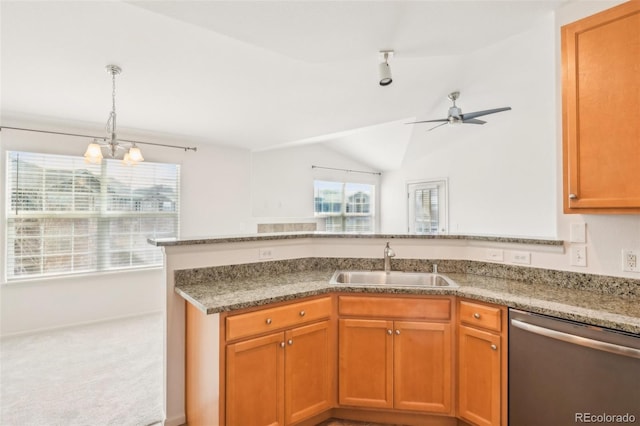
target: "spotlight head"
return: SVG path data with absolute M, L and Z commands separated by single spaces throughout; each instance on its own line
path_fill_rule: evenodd
M 379 78 L 380 78 L 379 82 L 380 86 L 385 86 L 390 85 L 393 81 L 389 64 L 388 59 L 393 56 L 394 52 L 393 50 L 387 50 L 385 51 L 380 51 L 379 53 L 382 61 L 379 65 Z
M 379 64 L 379 75 L 380 79 L 379 84 L 382 86 L 386 86 L 392 83 L 392 77 L 389 65 L 387 62 L 383 62 Z

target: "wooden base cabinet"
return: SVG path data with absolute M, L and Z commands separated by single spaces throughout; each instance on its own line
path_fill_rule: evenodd
M 507 425 L 507 376 L 507 361 L 506 310 L 502 307 L 467 301 L 459 301 L 458 346 L 458 416 L 462 419 L 478 426 L 492 426 Z
M 230 426 L 275 426 L 295 424 L 330 410 L 335 404 L 335 381 L 336 371 L 335 324 L 331 318 L 333 302 L 328 297 L 277 306 L 226 317 L 224 331 L 226 335 L 224 405 L 224 412 L 220 424 Z
M 452 347 L 451 326 L 449 322 L 442 322 L 357 318 L 341 318 L 339 322 L 339 404 L 345 406 L 405 410 L 429 413 L 450 414 L 452 410 Z M 376 309 L 370 310 L 371 302 L 362 297 L 348 297 L 348 308 L 342 311 L 357 312 L 359 307 L 352 305 L 361 301 L 364 315 L 376 316 Z M 400 309 L 395 314 L 411 311 Z M 444 317 L 448 318 L 449 312 L 444 311 Z M 382 317 L 386 312 L 377 312 Z M 400 297 L 394 302 L 403 301 Z M 423 300 L 427 305 L 429 300 Z
M 251 425 L 262 426 L 289 425 L 327 410 L 332 407 L 332 396 L 333 378 L 331 333 L 329 320 L 270 335 L 227 345 L 226 364 L 226 425 Z
M 285 381 L 284 368 L 285 357 L 284 338 L 284 332 L 232 344 L 227 346 L 226 361 L 226 425 L 253 425 L 270 426 L 284 425 L 284 385 Z

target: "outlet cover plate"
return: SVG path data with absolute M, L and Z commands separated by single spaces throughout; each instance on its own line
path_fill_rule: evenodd
M 273 258 L 274 250 L 271 248 L 260 248 L 259 251 L 259 259 L 263 260 L 267 259 L 271 259 Z
M 573 246 L 570 250 L 570 265 L 575 266 L 587 267 L 587 253 L 586 246 Z
M 640 272 L 640 249 L 622 249 L 622 270 L 626 272 Z
M 531 264 L 531 254 L 530 252 L 520 251 L 515 251 L 511 252 L 511 262 L 517 264 Z

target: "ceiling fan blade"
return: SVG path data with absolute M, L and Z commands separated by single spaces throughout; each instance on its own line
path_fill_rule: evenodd
M 513 108 L 509 107 L 502 107 L 504 108 L 499 108 L 487 110 L 473 112 L 469 113 L 461 114 L 461 118 L 466 122 L 467 120 L 486 115 L 504 111 L 510 110 Z
M 475 119 L 471 118 L 473 119 L 466 119 L 462 121 L 465 124 L 476 124 L 481 125 L 486 123 L 486 121 Z
M 426 120 L 422 121 L 419 121 L 407 123 L 404 124 L 416 124 L 420 123 L 437 122 L 448 122 L 448 118 L 443 118 L 445 119 Z
M 435 129 L 444 125 L 448 124 L 448 122 L 443 122 L 445 123 L 442 123 L 436 126 L 429 129 L 427 130 L 430 131 L 431 131 Z

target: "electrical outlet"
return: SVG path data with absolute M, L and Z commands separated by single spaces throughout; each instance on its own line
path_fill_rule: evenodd
M 587 267 L 587 252 L 585 246 L 573 246 L 570 250 L 570 254 L 571 258 L 570 263 L 573 266 L 578 266 Z
M 531 254 L 530 252 L 518 251 L 513 251 L 511 254 L 511 259 L 512 263 L 523 264 L 531 264 Z
M 273 249 L 271 248 L 260 248 L 259 251 L 259 259 L 272 259 L 273 257 Z
M 636 249 L 632 250 L 624 249 L 622 251 L 622 270 L 628 272 L 640 272 L 640 250 Z
M 488 249 L 486 255 L 487 260 L 496 261 L 502 262 L 504 259 L 503 250 L 499 249 Z

